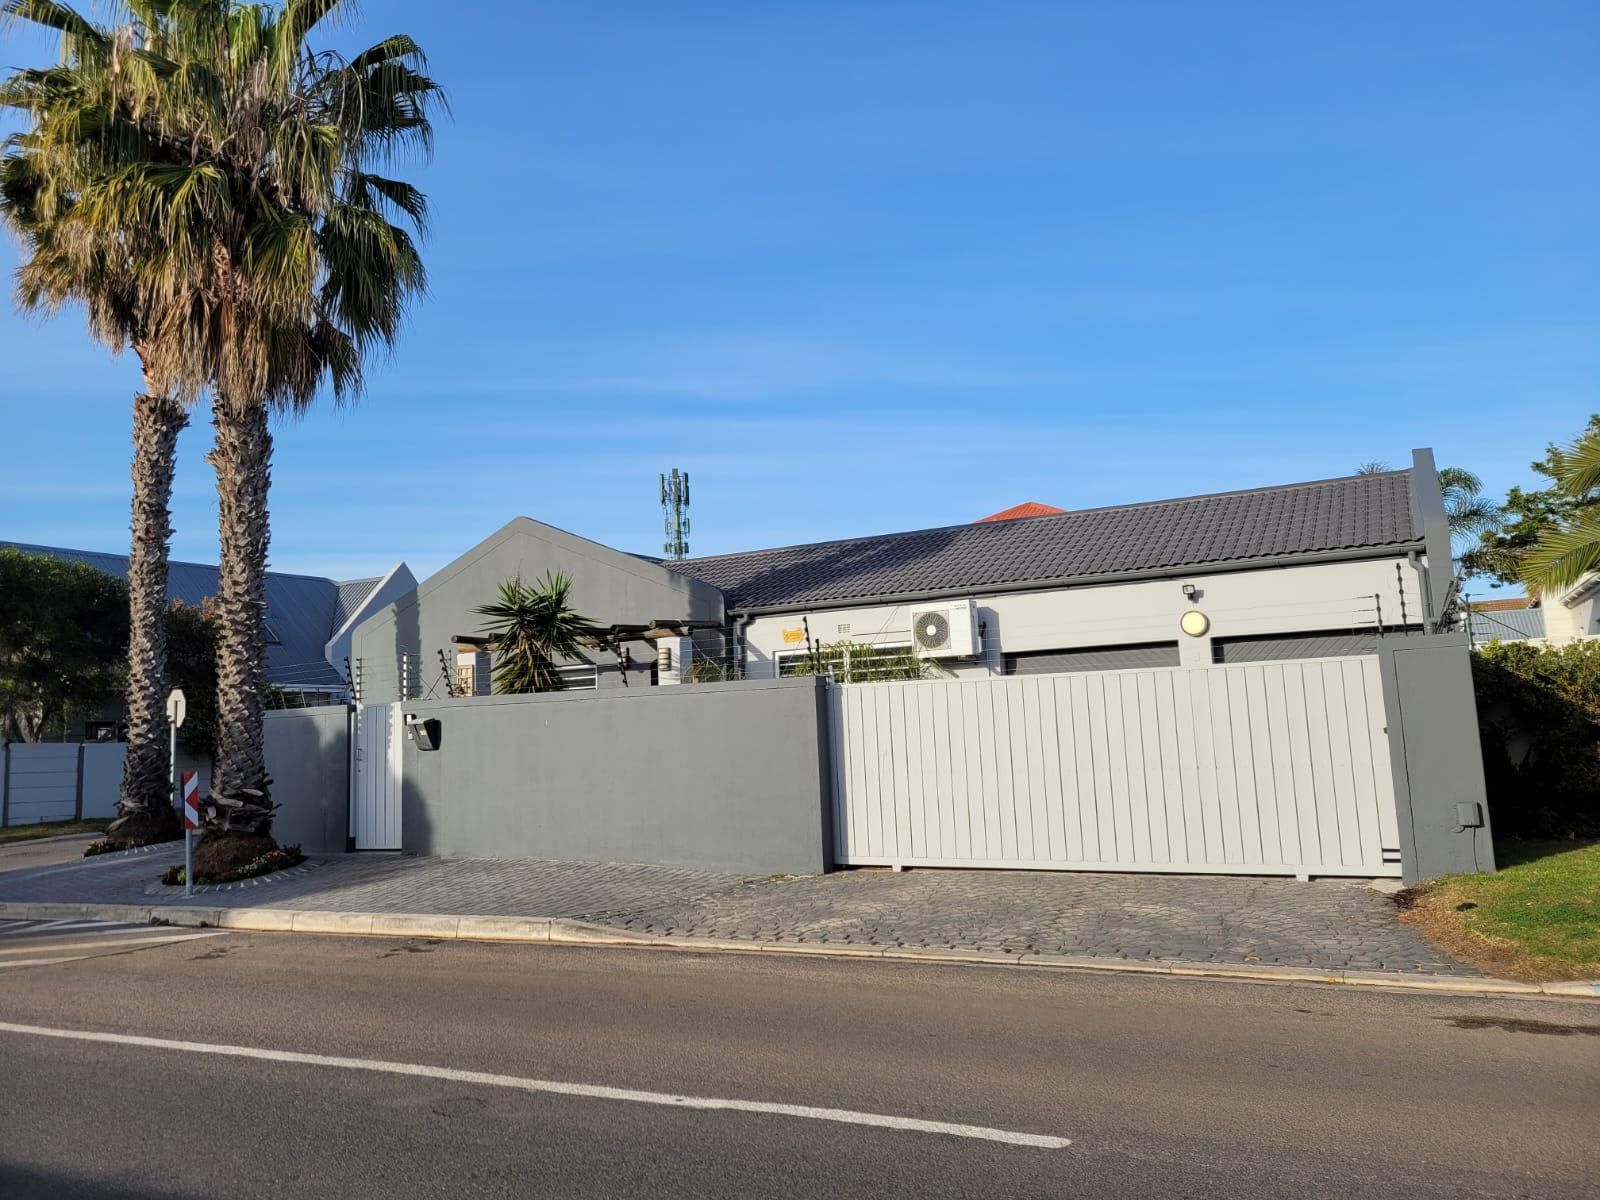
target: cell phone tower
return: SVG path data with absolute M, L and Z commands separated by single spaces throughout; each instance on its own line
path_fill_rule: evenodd
M 679 469 L 673 468 L 669 474 L 660 475 L 660 501 L 662 506 L 667 540 L 664 544 L 664 552 L 674 560 L 685 558 L 689 551 L 687 536 L 690 531 L 690 520 L 688 514 L 690 502 L 689 479 L 687 473 L 680 473 Z

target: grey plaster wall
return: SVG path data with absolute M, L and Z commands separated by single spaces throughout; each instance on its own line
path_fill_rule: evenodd
M 408 853 L 657 863 L 754 872 L 820 872 L 831 866 L 831 812 L 824 684 L 817 678 L 408 703 L 405 712 L 438 722 L 438 749 L 425 751 L 408 735 L 403 746 L 403 847 Z
M 268 711 L 264 717 L 264 739 L 267 771 L 272 780 L 272 798 L 280 807 L 275 815 L 273 833 L 280 845 L 300 844 L 307 853 L 343 853 L 348 845 L 349 737 L 349 710 L 343 705 L 307 709 Z
M 1493 843 L 1484 778 L 1468 640 L 1464 634 L 1381 638 L 1379 652 L 1397 804 L 1404 880 L 1410 885 L 1441 874 L 1495 870 Z M 1463 824 L 1457 806 L 1463 803 L 1474 805 L 1480 825 Z
M 483 623 L 474 608 L 495 599 L 500 582 L 518 574 L 531 583 L 548 571 L 563 571 L 573 578 L 573 604 L 582 614 L 600 624 L 645 623 L 657 618 L 723 620 L 723 594 L 709 585 L 674 574 L 655 564 L 526 518 L 517 518 L 391 605 L 359 625 L 353 637 L 354 658 L 359 659 L 363 702 L 385 702 L 399 699 L 399 654 L 406 650 L 418 656 L 424 695 L 440 675 L 439 650 L 450 654 L 452 636 L 477 633 Z M 634 671 L 624 674 L 611 653 L 597 655 L 600 688 L 639 688 L 647 685 L 653 650 L 642 642 L 633 644 Z
M 1410 487 L 1413 521 L 1424 536 L 1426 568 L 1423 574 L 1424 608 L 1430 632 L 1443 615 L 1454 571 L 1451 549 L 1451 536 L 1435 460 L 1430 448 L 1413 449 Z

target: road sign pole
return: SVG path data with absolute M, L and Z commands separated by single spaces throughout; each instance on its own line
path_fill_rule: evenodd
M 180 782 L 176 766 L 176 746 L 177 730 L 186 720 L 186 699 L 181 689 L 173 689 L 169 694 L 166 705 L 170 734 L 169 757 L 169 776 L 172 798 L 181 805 L 185 846 L 185 897 L 192 895 L 192 853 L 193 831 L 198 821 L 196 772 L 185 772 Z
M 182 773 L 181 782 L 182 812 L 185 847 L 185 897 L 192 895 L 193 879 L 193 835 L 199 827 L 198 784 L 197 772 L 189 770 Z
M 181 800 L 179 792 L 176 762 L 176 748 L 177 726 L 169 721 L 170 740 L 169 751 L 169 805 L 176 808 Z

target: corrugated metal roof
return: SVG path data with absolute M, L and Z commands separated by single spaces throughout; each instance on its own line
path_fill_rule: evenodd
M 804 605 L 926 593 L 957 592 L 1001 585 L 1112 575 L 1149 570 L 1228 564 L 1318 552 L 1411 546 L 1422 540 L 1410 508 L 1408 470 L 1042 516 L 1025 520 L 982 523 L 662 563 L 666 567 L 722 588 L 733 610 Z
M 333 627 L 334 632 L 338 631 L 369 597 L 382 580 L 380 576 L 362 579 L 338 582 Z
M 270 572 L 265 577 L 266 619 L 272 638 L 267 651 L 267 680 L 279 687 L 327 688 L 344 686 L 342 676 L 323 658 L 324 647 L 337 628 L 334 618 L 340 602 L 341 587 L 367 582 L 367 595 L 376 581 L 356 581 L 346 586 L 327 578 Z M 168 575 L 168 597 L 190 605 L 197 605 L 218 592 L 218 567 L 171 560 Z M 0 541 L 0 546 L 80 562 L 125 579 L 128 559 L 123 555 Z
M 1510 641 L 1546 637 L 1543 609 L 1526 607 L 1485 611 L 1475 604 L 1470 615 L 1471 630 L 1473 641 L 1480 644 L 1492 640 Z

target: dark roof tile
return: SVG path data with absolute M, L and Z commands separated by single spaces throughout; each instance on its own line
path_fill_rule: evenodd
M 663 563 L 669 568 L 721 588 L 733 610 L 828 603 L 1175 568 L 1217 565 L 1301 554 L 1405 545 L 1421 541 L 1410 511 L 1408 470 L 1034 517 L 1026 520 L 989 522 Z

